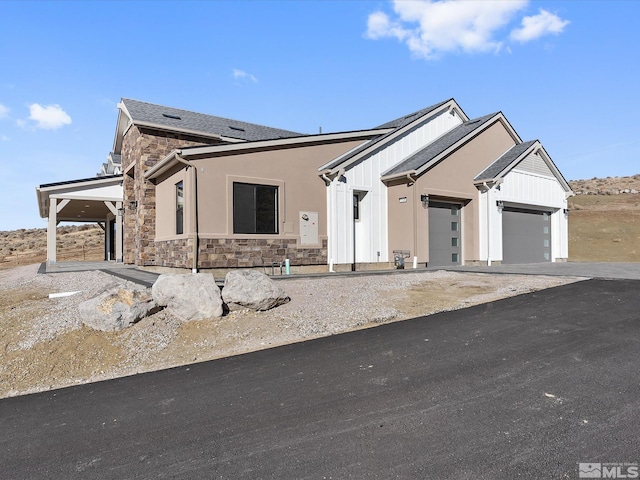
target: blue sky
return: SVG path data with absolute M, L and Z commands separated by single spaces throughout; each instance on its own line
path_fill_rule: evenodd
M 524 140 L 539 139 L 567 179 L 640 174 L 640 123 L 635 118 L 640 109 L 640 2 L 636 1 L 418 1 L 252 1 L 144 1 L 0 2 L 0 183 L 0 231 L 47 226 L 38 215 L 35 188 L 40 184 L 94 176 L 112 147 L 117 117 L 116 103 L 124 97 L 307 133 L 365 129 L 453 97 L 471 118 L 501 110 Z

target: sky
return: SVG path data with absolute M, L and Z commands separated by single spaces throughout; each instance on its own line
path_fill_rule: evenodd
M 95 176 L 113 147 L 119 99 L 128 98 L 305 133 L 329 132 L 367 129 L 453 97 L 471 119 L 501 110 L 523 140 L 539 139 L 567 180 L 640 174 L 640 122 L 633 119 L 640 111 L 640 1 L 409 0 L 187 1 L 4 1 L 0 3 L 0 230 L 47 227 L 39 215 L 35 190 L 37 185 Z

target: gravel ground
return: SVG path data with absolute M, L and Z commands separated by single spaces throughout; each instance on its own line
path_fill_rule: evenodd
M 295 342 L 459 308 L 573 282 L 579 278 L 458 273 L 441 271 L 353 277 L 345 276 L 285 280 L 279 283 L 293 301 L 267 312 L 234 311 L 222 318 L 184 323 L 164 310 L 121 332 L 98 332 L 82 325 L 77 316 L 77 305 L 113 286 L 127 284 L 122 280 L 99 271 L 51 274 L 37 274 L 38 264 L 0 271 L 0 398 L 111 378 L 217 358 Z M 51 299 L 49 293 L 80 292 L 71 296 Z

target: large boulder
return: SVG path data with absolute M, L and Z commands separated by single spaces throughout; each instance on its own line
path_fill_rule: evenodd
M 200 320 L 223 316 L 223 303 L 221 298 L 220 289 L 216 284 L 213 275 L 202 273 L 190 273 L 192 274 L 166 275 L 160 275 L 152 287 L 153 298 L 160 306 L 166 306 L 169 311 L 183 321 Z
M 129 327 L 141 319 L 158 311 L 159 307 L 155 302 L 147 289 L 120 286 L 112 288 L 93 298 L 79 304 L 80 319 L 84 325 L 100 331 L 117 331 Z
M 224 283 L 222 294 L 223 299 L 229 310 L 250 309 L 261 311 L 268 310 L 288 302 L 290 299 L 280 287 L 275 284 L 275 282 L 266 275 L 256 270 L 234 270 L 227 273 Z

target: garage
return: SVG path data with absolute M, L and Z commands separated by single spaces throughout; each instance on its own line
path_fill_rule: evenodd
M 461 212 L 461 205 L 454 203 L 429 201 L 429 219 L 428 223 L 429 233 L 429 266 L 448 266 L 461 264 L 461 220 L 460 216 Z
M 502 214 L 503 248 L 503 264 L 510 264 L 551 262 L 551 231 L 550 212 L 545 211 L 510 207 L 504 207 Z

